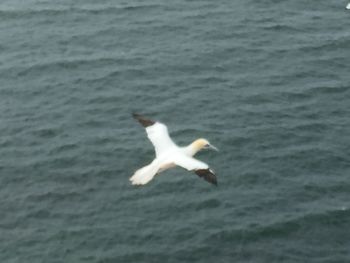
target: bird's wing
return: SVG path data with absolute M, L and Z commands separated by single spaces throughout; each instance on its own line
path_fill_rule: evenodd
M 212 170 L 211 170 L 207 164 L 196 159 L 182 154 L 178 154 L 172 157 L 173 161 L 176 165 L 180 166 L 190 171 L 194 171 L 198 176 L 215 185 L 217 185 L 217 181 L 216 176 Z
M 156 155 L 157 156 L 161 155 L 161 153 L 165 151 L 174 146 L 175 146 L 175 144 L 170 137 L 166 125 L 162 124 L 163 123 L 153 121 L 142 116 L 134 113 L 133 117 L 137 120 L 145 127 L 147 134 L 148 137 L 152 143 L 155 149 Z

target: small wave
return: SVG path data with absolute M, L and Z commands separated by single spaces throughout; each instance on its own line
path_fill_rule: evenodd
M 263 26 L 262 29 L 274 31 L 280 31 L 284 33 L 293 33 L 300 32 L 303 30 L 300 30 L 294 27 L 287 25 L 277 24 L 273 24 L 271 25 Z
M 313 52 L 317 49 L 319 52 L 328 50 L 330 51 L 334 51 L 332 50 L 343 48 L 347 49 L 349 44 L 349 39 L 343 36 L 339 36 L 338 38 L 327 41 L 314 41 L 312 45 L 308 44 L 303 46 L 296 47 L 300 52 L 307 53 Z
M 16 74 L 21 77 L 23 76 L 27 76 L 36 72 L 41 72 L 45 70 L 51 70 L 55 71 L 59 69 L 71 70 L 90 63 L 97 63 L 97 62 L 105 64 L 115 63 L 118 62 L 118 59 L 109 58 L 101 57 L 96 57 L 98 58 L 86 59 L 78 59 L 80 58 L 72 59 L 73 60 L 69 59 L 51 60 L 50 62 L 43 62 L 26 66 L 27 67 L 20 66 L 16 68 L 11 68 L 11 70 L 17 69 L 18 73 Z
M 77 192 L 53 192 L 52 191 L 48 192 L 39 194 L 32 194 L 28 196 L 25 198 L 29 201 L 38 202 L 46 201 L 44 202 L 54 203 L 61 202 L 67 200 L 73 201 L 74 200 L 79 200 L 82 198 L 82 194 Z
M 67 9 L 1 9 L 0 12 L 0 16 L 4 19 L 16 19 L 21 18 L 21 19 L 33 16 L 40 14 L 44 14 L 47 16 L 61 15 L 63 12 L 67 12 Z
M 112 13 L 128 11 L 151 10 L 161 7 L 161 5 L 157 5 L 153 4 L 153 5 L 116 6 L 104 6 L 98 7 L 100 6 L 82 7 L 71 7 L 63 6 L 56 8 L 51 8 L 53 7 L 47 8 L 29 8 L 25 9 L 11 8 L 4 8 L 0 9 L 0 16 L 3 18 L 22 18 L 28 16 L 37 16 L 39 15 L 52 16 L 64 14 L 69 12 L 88 13 L 93 14 L 108 13 Z
M 53 149 L 51 150 L 50 154 L 54 154 L 52 155 L 68 152 L 70 151 L 78 148 L 78 145 L 75 143 L 67 143 L 65 144 L 59 145 Z
M 326 94 L 324 95 L 331 94 L 339 94 L 350 91 L 350 87 L 348 86 L 343 85 L 339 85 L 337 86 L 324 86 L 309 88 L 307 92 L 308 93 L 312 96 L 318 94 Z
M 47 139 L 56 137 L 56 136 L 60 134 L 60 132 L 61 132 L 59 128 L 54 127 L 52 128 L 41 128 L 37 130 L 33 131 L 33 134 L 41 138 Z
M 331 210 L 318 213 L 312 213 L 294 218 L 289 220 L 278 221 L 270 224 L 262 225 L 251 225 L 245 228 L 232 230 L 222 230 L 208 236 L 205 240 L 212 242 L 232 242 L 236 241 L 240 242 L 243 238 L 246 241 L 256 241 L 260 239 L 267 239 L 286 238 L 292 235 L 297 235 L 311 229 L 320 229 L 333 227 L 338 227 L 341 225 L 347 226 L 350 215 L 350 210 L 341 208 L 336 210 Z

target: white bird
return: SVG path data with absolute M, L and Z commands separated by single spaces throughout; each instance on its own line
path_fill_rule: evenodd
M 346 7 L 346 9 L 348 9 L 349 11 L 350 7 L 350 3 L 348 3 Z
M 156 174 L 173 167 L 178 166 L 182 167 L 190 171 L 194 171 L 198 176 L 215 185 L 217 185 L 217 180 L 213 170 L 211 170 L 207 164 L 192 157 L 202 149 L 212 149 L 218 151 L 218 149 L 212 145 L 205 139 L 198 139 L 186 147 L 180 147 L 175 144 L 170 137 L 168 131 L 167 126 L 159 122 L 156 122 L 134 113 L 133 117 L 141 123 L 145 127 L 147 134 L 155 149 L 156 158 L 149 164 L 136 171 L 130 180 L 133 185 L 142 185 L 146 184 L 152 180 Z

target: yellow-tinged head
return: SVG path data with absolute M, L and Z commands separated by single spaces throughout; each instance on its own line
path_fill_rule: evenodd
M 212 149 L 218 151 L 218 149 L 209 143 L 209 141 L 203 138 L 201 138 L 196 140 L 190 145 L 191 147 L 191 151 L 193 156 L 195 154 L 199 151 L 203 149 Z
M 209 148 L 210 144 L 209 141 L 205 140 L 207 139 L 201 138 L 196 140 L 192 143 L 192 144 L 194 148 L 198 151 L 199 151 L 204 148 Z

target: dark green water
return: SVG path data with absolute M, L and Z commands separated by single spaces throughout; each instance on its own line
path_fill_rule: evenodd
M 350 262 L 350 74 L 350 15 L 344 1 L 252 1 L 248 0 L 222 1 L 94 1 L 2 0 L 0 7 L 0 262 L 307 262 Z M 220 153 L 202 152 L 196 157 L 210 164 L 217 174 L 219 186 L 215 187 L 180 168 L 168 171 L 144 187 L 132 187 L 128 180 L 135 170 L 153 160 L 153 149 L 142 128 L 130 116 L 134 110 L 166 123 L 175 141 L 182 146 L 199 137 L 205 137 L 220 149 Z

